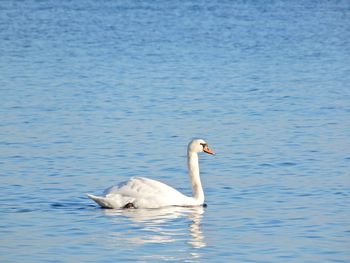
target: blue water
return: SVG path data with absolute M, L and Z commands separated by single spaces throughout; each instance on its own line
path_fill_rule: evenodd
M 2 0 L 0 4 L 0 262 L 159 262 L 164 261 L 187 262 L 350 262 L 350 5 L 348 1 L 19 1 Z M 190 195 L 190 188 L 186 173 L 186 145 L 192 137 L 203 137 L 216 152 L 217 156 L 200 156 L 201 173 L 208 206 L 204 208 L 171 208 L 155 210 L 102 210 L 85 197 L 85 193 L 99 194 L 105 188 L 133 176 L 145 176 L 165 182 Z

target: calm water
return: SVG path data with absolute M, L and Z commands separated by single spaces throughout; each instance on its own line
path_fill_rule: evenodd
M 347 1 L 213 1 L 8 1 L 2 0 L 0 7 L 0 262 L 113 262 L 128 261 L 151 262 L 169 261 L 192 262 L 350 262 L 350 5 Z M 86 192 L 98 194 L 107 187 L 131 176 L 145 176 L 163 181 L 188 194 L 190 189 L 186 173 L 186 145 L 192 137 L 204 137 L 218 154 L 214 156 L 201 156 L 201 170 L 208 208 L 170 208 L 154 210 L 102 210 L 85 197 Z

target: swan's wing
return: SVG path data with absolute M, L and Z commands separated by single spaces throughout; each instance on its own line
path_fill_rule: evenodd
M 183 205 L 188 198 L 175 189 L 161 182 L 154 180 L 146 178 L 140 177 L 134 177 L 129 180 L 111 188 L 107 189 L 105 194 L 105 198 L 110 199 L 119 199 L 128 200 L 122 202 L 131 202 L 137 207 L 145 207 L 154 208 L 163 206 L 178 205 Z
M 126 181 L 121 183 L 117 186 L 113 186 L 105 190 L 104 195 L 106 196 L 118 194 L 133 196 L 143 195 L 143 196 L 151 194 L 181 194 L 180 192 L 173 188 L 161 182 L 155 180 L 142 177 L 134 177 Z

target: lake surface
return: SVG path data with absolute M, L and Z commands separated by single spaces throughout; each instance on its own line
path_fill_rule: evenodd
M 126 261 L 149 262 L 173 261 L 178 262 L 350 262 L 350 5 L 348 1 L 46 1 L 4 1 L 0 1 L 0 262 L 121 262 Z M 104 189 L 132 176 L 145 176 L 163 181 L 190 195 L 186 164 L 186 145 L 194 137 L 203 137 L 216 152 L 216 156 L 200 155 L 201 176 L 206 196 L 207 208 L 170 208 L 147 210 L 102 210 L 86 197 L 86 193 L 100 194 Z

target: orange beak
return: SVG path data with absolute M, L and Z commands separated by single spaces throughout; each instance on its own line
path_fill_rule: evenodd
M 212 155 L 215 155 L 215 152 L 210 149 L 206 146 L 205 146 L 203 150 L 204 152 Z

